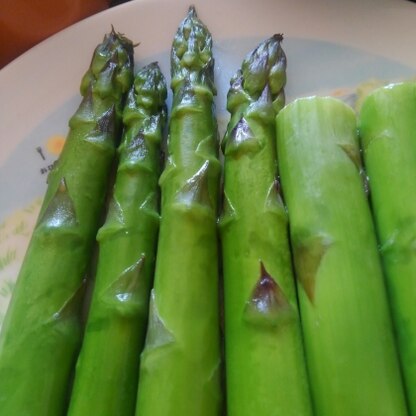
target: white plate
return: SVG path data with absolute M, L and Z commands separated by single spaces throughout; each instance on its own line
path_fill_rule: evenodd
M 169 52 L 173 36 L 190 3 L 184 0 L 136 0 L 95 15 L 59 33 L 36 46 L 0 71 L 0 327 L 6 310 L 17 274 L 33 228 L 45 188 L 48 168 L 56 158 L 67 131 L 67 121 L 79 104 L 80 98 L 78 91 L 81 78 L 88 66 L 94 49 L 112 25 L 135 42 L 140 42 L 135 59 L 138 67 L 157 59 L 165 75 L 169 80 Z M 296 0 L 207 0 L 194 1 L 199 16 L 210 29 L 215 43 L 216 77 L 218 90 L 217 107 L 219 118 L 226 122 L 225 101 L 229 80 L 245 55 L 261 41 L 275 33 L 283 33 L 285 37 L 283 45 L 288 58 L 288 82 L 286 90 L 288 101 L 301 95 L 320 94 L 347 94 L 354 90 L 355 86 L 370 79 L 391 80 L 413 77 L 416 72 L 416 50 L 414 40 L 416 36 L 416 4 L 403 0 Z

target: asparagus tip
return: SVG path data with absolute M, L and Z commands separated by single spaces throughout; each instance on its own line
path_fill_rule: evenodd
M 283 34 L 279 33 L 278 34 L 274 34 L 270 39 L 274 39 L 273 40 L 278 42 L 282 42 L 284 38 Z
M 189 9 L 188 10 L 188 17 L 192 18 L 196 18 L 197 16 L 196 9 L 194 5 L 190 5 Z
M 237 70 L 230 83 L 230 88 L 227 97 L 227 110 L 234 113 L 242 104 L 245 105 L 258 101 L 260 103 L 271 104 L 274 112 L 277 113 L 284 106 L 285 100 L 284 88 L 286 81 L 286 56 L 281 46 L 281 42 L 283 39 L 283 34 L 277 33 L 262 42 L 253 50 L 249 53 L 243 61 L 241 68 Z

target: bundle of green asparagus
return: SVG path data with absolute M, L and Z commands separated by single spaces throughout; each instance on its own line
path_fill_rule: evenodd
M 241 68 L 232 79 L 227 101 L 231 119 L 223 142 L 224 160 L 224 185 L 225 203 L 220 221 L 222 245 L 225 307 L 225 328 L 227 399 L 227 416 L 263 415 L 268 416 L 288 415 L 299 416 L 312 414 L 304 357 L 296 295 L 291 265 L 287 228 L 287 215 L 279 193 L 279 186 L 277 180 L 275 142 L 275 115 L 284 105 L 284 87 L 286 79 L 286 58 L 281 46 L 282 36 L 276 35 L 262 43 L 244 60 Z
M 160 147 L 166 116 L 166 83 L 157 64 L 151 64 L 139 71 L 128 96 L 123 116 L 125 128 L 122 142 L 119 148 L 120 157 L 110 209 L 104 226 L 99 230 L 98 237 L 100 248 L 96 279 L 82 349 L 77 364 L 75 381 L 68 415 L 133 415 L 136 401 L 139 355 L 143 345 L 147 322 L 148 300 L 152 279 L 159 219 L 158 210 L 158 180 L 161 160 Z
M 112 31 L 96 49 L 90 67 L 82 81 L 81 91 L 84 98 L 79 108 L 69 122 L 70 129 L 62 154 L 48 178 L 48 187 L 36 226 L 26 254 L 0 336 L 0 414 L 14 416 L 50 416 L 64 415 L 66 410 L 69 379 L 80 344 L 82 331 L 80 315 L 86 277 L 94 242 L 104 203 L 109 177 L 119 133 L 124 95 L 130 87 L 133 76 L 133 45 L 128 39 Z
M 154 286 L 151 294 L 149 323 L 145 347 L 141 360 L 140 378 L 136 415 L 145 416 L 168 416 L 185 415 L 190 416 L 219 415 L 221 400 L 220 377 L 220 359 L 217 240 L 216 222 L 220 166 L 218 159 L 217 129 L 213 105 L 214 92 L 213 75 L 214 65 L 211 36 L 204 24 L 198 19 L 194 8 L 190 8 L 188 15 L 181 24 L 174 38 L 171 55 L 171 67 L 173 98 L 167 151 L 168 155 L 167 164 L 160 180 L 162 200 L 160 232 Z
M 68 416 L 132 414 L 139 416 L 220 416 L 226 390 L 228 416 L 262 415 L 273 416 L 406 416 L 408 412 L 374 229 L 364 188 L 355 112 L 336 99 L 314 97 L 297 100 L 285 107 L 286 57 L 281 47 L 282 35 L 273 35 L 248 55 L 231 81 L 227 102 L 231 117 L 224 140 L 224 204 L 220 219 L 224 276 L 226 388 L 222 390 L 217 225 L 220 167 L 218 156 L 217 127 L 214 111 L 214 64 L 211 35 L 192 7 L 174 37 L 171 54 L 173 100 L 169 130 L 166 165 L 161 176 L 161 218 L 159 239 L 158 186 L 162 133 L 166 120 L 166 82 L 155 63 L 139 71 L 133 84 L 133 44 L 113 30 L 96 49 L 81 85 L 82 103 L 70 121 L 70 130 L 63 152 L 48 179 L 48 188 L 0 336 L 0 415 L 60 416 L 67 413 L 71 379 L 83 335 L 81 320 L 85 288 L 96 236 L 100 245 L 97 273 L 82 349 L 79 355 Z M 415 133 L 416 129 L 416 85 L 409 83 L 377 90 L 364 102 L 360 117 L 360 129 L 378 235 L 381 244 L 410 413 L 416 415 L 416 320 L 413 314 L 414 292 L 414 205 L 411 199 L 416 173 Z M 124 114 L 125 131 L 119 150 L 120 159 L 106 222 L 97 234 Z M 294 261 L 296 284 L 292 276 L 291 253 Z M 156 267 L 153 290 L 151 286 L 155 259 Z M 283 193 L 276 177 L 279 169 Z
M 336 99 L 312 97 L 298 100 L 288 105 L 277 116 L 277 150 L 283 193 L 288 209 L 292 243 L 308 369 L 314 405 L 317 416 L 367 416 L 372 415 L 407 416 L 405 399 L 375 234 L 360 171 L 361 167 L 355 114 L 351 108 Z
M 369 181 L 371 202 L 380 244 L 382 257 L 385 268 L 387 286 L 393 314 L 403 372 L 411 414 L 416 415 L 416 315 L 415 311 L 416 297 L 416 256 L 415 249 L 416 227 L 416 137 L 416 84 L 410 82 L 384 87 L 375 91 L 364 100 L 359 119 L 359 126 L 366 169 Z

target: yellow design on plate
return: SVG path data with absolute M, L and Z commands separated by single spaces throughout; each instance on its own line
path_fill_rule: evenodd
M 49 153 L 55 156 L 59 156 L 65 143 L 65 137 L 61 135 L 54 135 L 49 138 L 48 139 L 46 143 L 46 148 Z
M 17 210 L 3 221 L 0 225 L 0 329 L 4 318 L 10 299 L 14 285 L 34 227 L 38 216 L 42 201 L 42 198 L 36 198 L 33 202 L 21 209 Z

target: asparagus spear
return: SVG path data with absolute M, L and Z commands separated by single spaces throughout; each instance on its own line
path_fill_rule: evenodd
M 141 360 L 140 377 L 136 414 L 142 416 L 173 416 L 180 415 L 195 416 L 218 415 L 220 411 L 220 356 L 216 217 L 220 164 L 217 158 L 217 132 L 213 106 L 214 94 L 212 44 L 211 36 L 192 6 L 176 33 L 171 51 L 173 101 L 169 131 L 167 165 L 160 179 L 162 200 L 160 233 L 158 247 L 154 287 L 151 293 L 149 324 L 145 347 Z
M 284 87 L 286 79 L 286 57 L 281 47 L 282 35 L 275 35 L 262 43 L 248 55 L 232 80 L 227 101 L 231 117 L 223 143 L 224 159 L 224 182 L 225 206 L 220 220 L 222 245 L 225 306 L 225 326 L 227 397 L 227 416 L 278 415 L 312 415 L 304 357 L 296 295 L 291 265 L 287 228 L 287 215 L 279 193 L 276 168 L 275 135 L 275 116 L 284 104 Z
M 405 400 L 378 250 L 370 212 L 360 173 L 360 161 L 355 112 L 345 104 L 333 98 L 312 97 L 296 100 L 280 112 L 277 117 L 277 150 L 283 193 L 288 208 L 291 240 L 293 251 L 309 376 L 316 414 L 320 416 L 367 416 L 372 415 L 399 416 L 407 414 Z
M 120 157 L 110 210 L 105 223 L 98 234 L 100 249 L 96 280 L 84 339 L 77 365 L 76 374 L 68 415 L 73 416 L 97 415 L 106 416 L 134 414 L 138 377 L 139 353 L 143 346 L 147 322 L 148 301 L 152 277 L 159 221 L 158 210 L 158 179 L 160 167 L 160 144 L 166 116 L 166 84 L 157 64 L 151 64 L 139 71 L 128 96 L 123 116 L 125 129 L 122 142 L 119 149 Z
M 132 82 L 133 46 L 129 40 L 117 34 L 113 30 L 95 50 L 90 67 L 81 83 L 83 101 L 69 123 L 70 129 L 62 154 L 48 179 L 48 187 L 36 226 L 31 239 L 2 329 L 0 341 L 0 415 L 58 416 L 65 413 L 67 402 L 67 391 L 69 379 L 80 343 L 82 331 L 80 317 L 86 275 L 103 205 L 121 119 L 122 98 Z
M 392 309 L 404 377 L 411 414 L 416 415 L 416 254 L 414 248 L 416 233 L 416 182 L 416 83 L 403 83 L 378 89 L 365 99 L 362 107 L 359 123 L 365 165 L 369 180 L 371 200 L 386 274 L 386 281 Z

